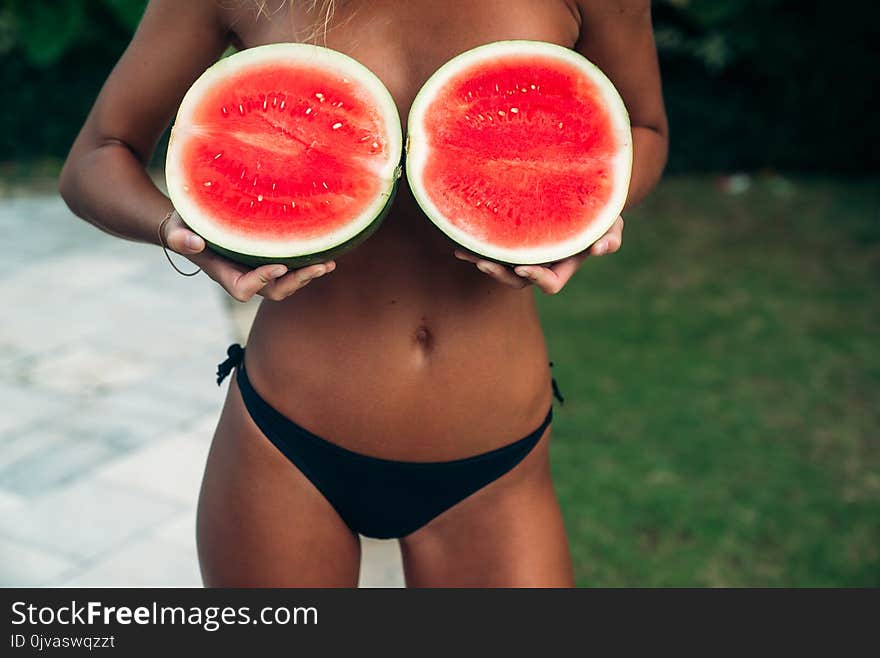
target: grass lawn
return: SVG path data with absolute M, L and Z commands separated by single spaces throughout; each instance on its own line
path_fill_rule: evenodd
M 719 190 L 710 178 L 687 177 L 667 179 L 648 202 L 627 216 L 624 247 L 618 255 L 588 261 L 564 293 L 540 301 L 556 373 L 567 400 L 554 422 L 553 469 L 570 536 L 579 586 L 880 586 L 880 181 L 758 178 L 747 191 L 733 196 Z

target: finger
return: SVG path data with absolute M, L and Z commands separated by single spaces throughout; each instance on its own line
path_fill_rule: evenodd
M 622 244 L 622 234 L 624 223 L 623 218 L 619 216 L 615 222 L 606 234 L 590 247 L 589 253 L 596 256 L 613 253 L 619 250 Z
M 284 299 L 314 280 L 334 270 L 336 266 L 334 260 L 314 265 L 292 271 L 268 283 L 259 293 L 268 298 L 277 301 Z
M 289 269 L 283 265 L 266 265 L 252 270 L 231 261 L 207 249 L 200 253 L 188 256 L 189 260 L 201 268 L 204 273 L 226 290 L 228 294 L 238 301 L 245 302 L 274 279 L 285 276 Z
M 482 260 L 476 260 L 477 269 L 500 282 L 515 288 L 523 288 L 529 285 L 530 281 L 518 276 L 508 267 L 490 261 Z
M 561 290 L 565 282 L 551 269 L 543 266 L 517 266 L 514 271 L 518 276 L 530 281 L 545 293 L 550 294 L 555 294 Z
M 206 249 L 201 252 L 187 256 L 189 260 L 201 268 L 203 272 L 218 283 L 225 288 L 232 283 L 234 279 L 251 271 L 247 268 L 237 264 L 223 257 L 209 249 Z
M 454 256 L 458 259 L 476 264 L 482 260 L 481 258 L 475 255 L 465 251 L 458 249 L 454 250 Z
M 522 288 L 531 283 L 515 275 L 510 268 L 491 261 L 485 260 L 469 252 L 460 249 L 456 249 L 453 254 L 457 259 L 475 264 L 480 271 L 505 284 L 517 288 Z
M 180 254 L 194 254 L 202 252 L 205 248 L 205 243 L 203 239 L 195 233 L 183 227 L 168 227 L 166 230 L 165 241 L 168 248 Z
M 232 296 L 239 301 L 247 301 L 264 288 L 269 283 L 283 276 L 289 271 L 285 265 L 265 265 L 252 270 L 243 271 L 228 262 L 217 266 L 216 271 L 219 277 L 218 281 L 227 291 Z
M 550 270 L 554 273 L 564 286 L 581 266 L 586 258 L 586 254 L 581 254 L 558 262 L 550 266 Z
M 587 253 L 581 253 L 553 264 L 549 267 L 537 266 L 520 266 L 514 269 L 518 275 L 528 278 L 544 292 L 548 294 L 555 294 L 560 291 L 579 268 L 587 257 Z
M 622 242 L 620 238 L 606 233 L 606 235 L 591 246 L 588 253 L 593 256 L 599 256 L 606 255 L 617 252 L 620 249 Z

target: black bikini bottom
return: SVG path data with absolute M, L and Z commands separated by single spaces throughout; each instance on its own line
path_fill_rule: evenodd
M 311 482 L 329 502 L 352 531 L 374 538 L 397 538 L 410 534 L 453 506 L 514 468 L 536 445 L 552 421 L 552 408 L 539 426 L 527 436 L 515 442 L 482 454 L 450 461 L 424 462 L 386 460 L 351 451 L 311 433 L 284 416 L 266 402 L 251 385 L 244 367 L 244 348 L 236 344 L 228 349 L 229 358 L 218 366 L 218 385 L 237 366 L 237 384 L 249 414 L 262 432 Z M 554 381 L 554 393 L 560 398 Z

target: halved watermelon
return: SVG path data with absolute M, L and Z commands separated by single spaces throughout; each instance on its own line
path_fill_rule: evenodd
M 183 99 L 171 135 L 165 167 L 169 197 L 186 224 L 218 252 L 244 264 L 283 263 L 293 267 L 326 260 L 366 238 L 377 226 L 392 201 L 400 173 L 402 142 L 400 118 L 389 92 L 376 76 L 352 58 L 326 48 L 302 44 L 274 44 L 244 50 L 218 62 L 197 79 Z
M 408 120 L 406 168 L 409 185 L 426 215 L 455 242 L 475 253 L 495 261 L 513 264 L 550 263 L 583 251 L 609 229 L 624 206 L 628 190 L 632 159 L 631 134 L 627 110 L 613 85 L 597 67 L 572 50 L 549 43 L 529 41 L 507 41 L 485 45 L 459 55 L 439 69 L 422 88 L 413 103 Z

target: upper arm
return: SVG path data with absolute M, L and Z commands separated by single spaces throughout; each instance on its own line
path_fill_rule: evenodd
M 129 148 L 141 162 L 146 164 L 159 138 L 173 117 L 182 98 L 193 81 L 221 55 L 229 40 L 227 29 L 223 26 L 216 0 L 151 0 L 132 40 L 106 81 L 74 145 L 72 153 L 120 142 Z
M 628 110 L 632 126 L 648 128 L 666 136 L 667 123 L 662 94 L 659 67 L 652 26 L 649 0 L 577 0 L 581 16 L 581 30 L 575 49 L 597 65 L 609 78 L 618 90 Z

